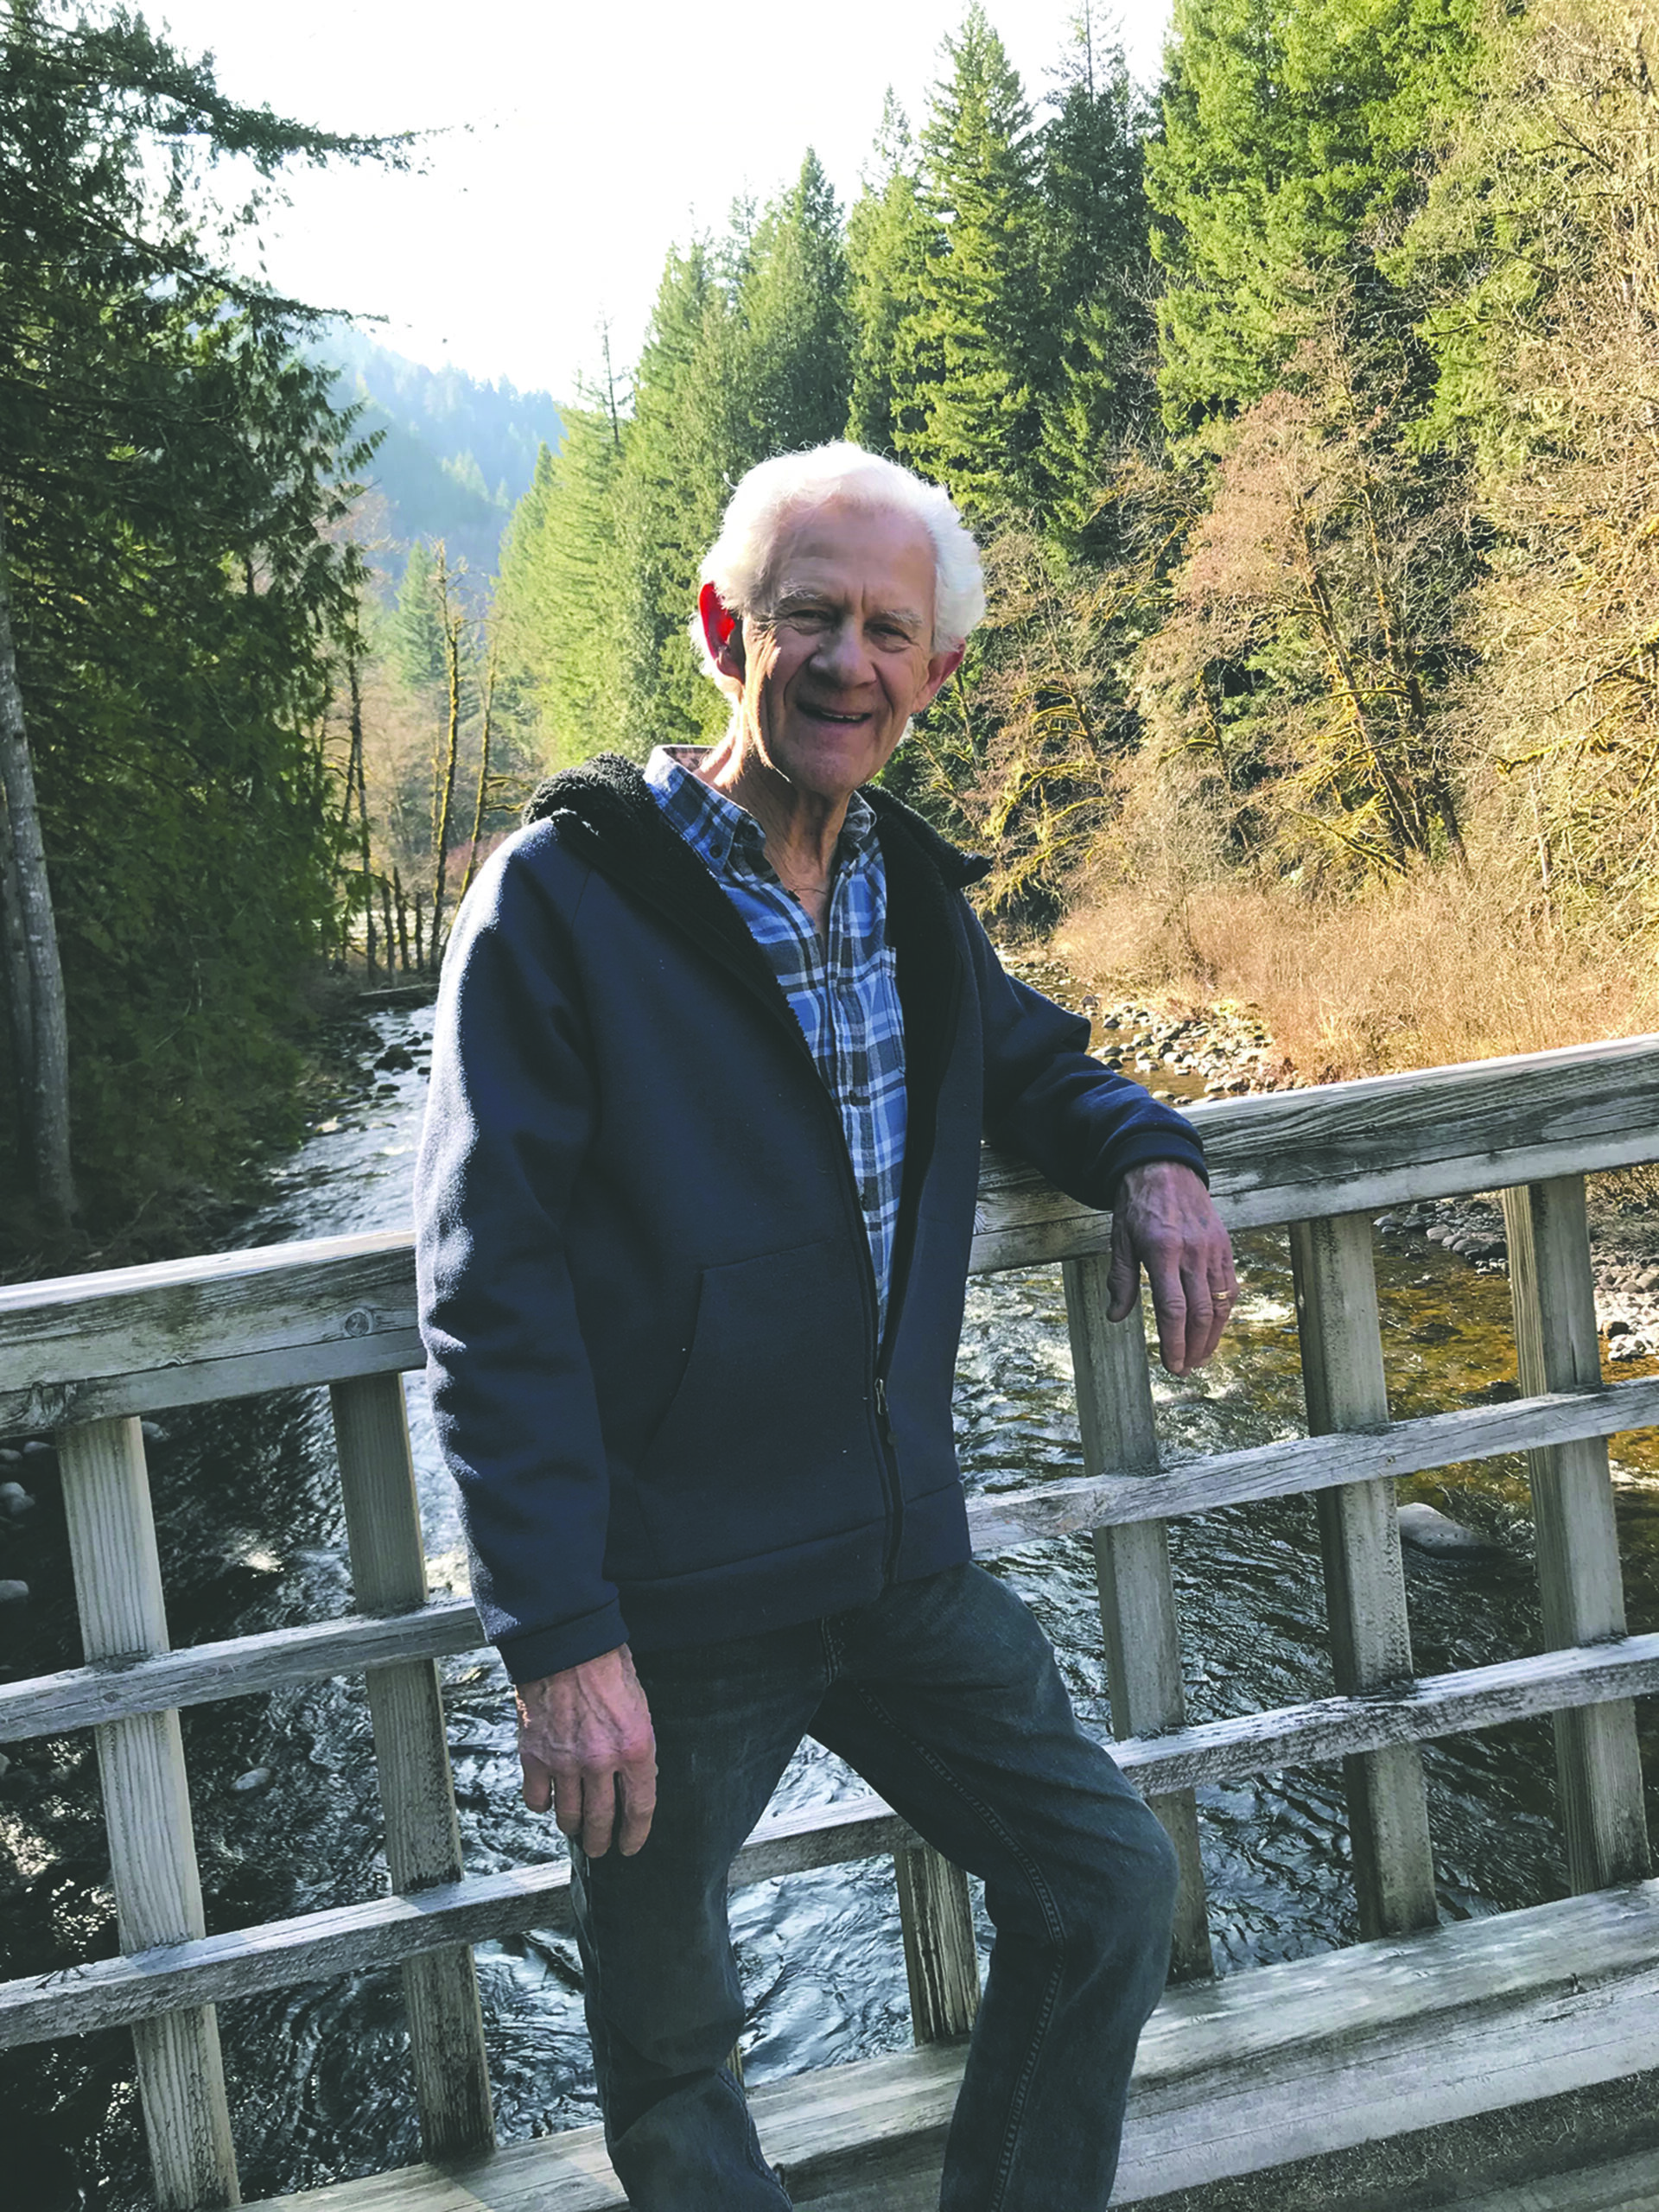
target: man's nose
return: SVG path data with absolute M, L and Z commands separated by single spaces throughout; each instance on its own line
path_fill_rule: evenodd
M 816 658 L 822 671 L 839 683 L 849 687 L 868 680 L 873 671 L 871 658 L 860 622 L 850 617 L 836 624 L 823 638 Z

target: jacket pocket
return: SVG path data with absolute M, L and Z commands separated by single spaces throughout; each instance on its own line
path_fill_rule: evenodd
M 842 1237 L 703 1270 L 690 1353 L 678 1389 L 637 1463 L 638 1498 L 662 1575 L 671 1577 L 826 1538 L 882 1517 L 886 1504 L 868 1403 L 872 1352 L 855 1254 Z

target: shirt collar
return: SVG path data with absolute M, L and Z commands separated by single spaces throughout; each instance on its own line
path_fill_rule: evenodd
M 712 869 L 723 869 L 734 849 L 752 861 L 764 858 L 765 842 L 759 822 L 733 800 L 702 782 L 691 770 L 710 748 L 689 746 L 654 747 L 645 767 L 645 780 L 674 825 L 696 847 Z M 852 794 L 837 849 L 838 861 L 847 866 L 863 857 L 875 845 L 876 814 L 860 791 Z

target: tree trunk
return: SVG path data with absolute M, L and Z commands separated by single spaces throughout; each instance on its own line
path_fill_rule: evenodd
M 14 1105 L 21 1152 L 27 1152 L 33 1117 L 32 1085 L 35 1060 L 32 993 L 26 935 L 15 867 L 11 864 L 10 819 L 0 789 L 0 931 L 3 932 L 7 1006 L 14 1087 Z
M 391 889 L 387 878 L 382 874 L 378 879 L 384 931 L 386 970 L 389 982 L 392 980 L 396 970 L 396 941 L 393 925 Z
M 406 898 L 401 882 L 400 871 L 394 866 L 393 879 L 397 936 L 401 972 L 406 976 L 411 972 Z
M 475 874 L 486 801 L 493 724 L 493 701 L 498 678 L 498 654 L 492 644 L 487 668 L 482 713 L 480 764 L 473 825 L 467 866 L 457 899 L 457 907 L 465 898 Z
M 0 785 L 5 798 L 6 842 L 0 862 L 7 878 L 5 899 L 13 1040 L 20 1054 L 20 1084 L 26 1103 L 26 1133 L 38 1194 L 50 1215 L 67 1225 L 79 1213 L 70 1148 L 68 1108 L 68 1051 L 66 1000 L 32 766 L 14 652 L 3 526 L 0 521 Z M 14 931 L 22 936 L 21 958 L 13 952 Z
M 351 753 L 348 766 L 347 808 L 349 813 L 353 779 L 359 813 L 359 842 L 365 930 L 367 982 L 372 988 L 376 976 L 376 925 L 366 798 L 359 642 L 354 628 L 347 645 L 347 669 L 349 687 Z M 386 957 L 388 982 L 391 974 L 390 941 L 388 938 Z
M 441 961 L 448 845 L 457 766 L 461 698 L 461 654 L 463 616 L 450 602 L 445 546 L 440 541 L 437 575 L 437 586 L 443 633 L 448 693 L 448 707 L 443 752 L 439 766 L 434 810 L 435 881 L 428 946 L 431 967 L 435 973 Z

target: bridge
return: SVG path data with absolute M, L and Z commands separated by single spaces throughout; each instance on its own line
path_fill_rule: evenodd
M 1409 2140 L 1659 2068 L 1659 1883 L 1651 1879 L 1634 1699 L 1659 1691 L 1659 1636 L 1627 1634 L 1606 1438 L 1659 1423 L 1659 1376 L 1602 1381 L 1584 1177 L 1659 1157 L 1659 1039 L 1649 1038 L 1194 1107 L 1230 1228 L 1289 1227 L 1309 1434 L 1263 1446 L 1163 1463 L 1141 1319 L 1106 1320 L 1109 1220 L 994 1155 L 984 1161 L 973 1264 L 981 1272 L 1054 1262 L 1063 1268 L 1082 1433 L 1083 1477 L 970 1503 L 977 1554 L 1086 1532 L 1094 1548 L 1116 1752 L 1173 1838 L 1183 1871 L 1172 1984 L 1141 2045 L 1116 2202 L 1143 2202 L 1261 2179 L 1261 2204 L 1281 2205 L 1298 2162 Z M 462 1865 L 436 1662 L 482 1643 L 470 1601 L 428 1594 L 402 1376 L 421 1364 L 410 1240 L 376 1235 L 290 1244 L 0 1289 L 0 1433 L 51 1430 L 60 1465 L 86 1664 L 0 1687 L 0 1741 L 95 1730 L 121 1953 L 0 1985 L 0 2046 L 130 2028 L 159 2207 L 182 2212 L 240 2201 L 215 2006 L 253 1993 L 398 1965 L 424 2164 L 271 2202 L 268 2212 L 594 2212 L 624 2202 L 594 2129 L 497 2148 L 472 1945 L 570 1923 L 563 1863 L 471 1876 Z M 966 1879 L 873 1796 L 761 1825 L 734 1866 L 738 1885 L 873 1856 L 891 1859 L 897 1883 L 914 2049 L 766 2084 L 752 2095 L 763 2143 L 798 2202 L 846 2212 L 931 2208 L 979 1980 Z M 172 1650 L 140 1418 L 161 1410 L 300 1385 L 329 1391 L 356 1610 L 336 1619 Z M 365 1679 L 385 1821 L 389 1891 L 367 1902 L 207 1936 L 179 1710 L 350 1672 Z M 1336 1694 L 1202 1726 L 1186 1720 L 1166 1531 L 1173 1518 L 1303 1491 L 1317 1503 Z M 1319 1761 L 1343 1764 L 1361 1940 L 1348 1948 L 1217 1978 L 1211 1967 L 1195 1789 Z M 1372 1255 L 1371 1217 L 1405 1202 L 1498 1190 L 1505 1213 L 1521 1396 L 1512 1402 L 1391 1421 Z M 1414 1672 L 1393 1484 L 1397 1477 L 1519 1451 L 1529 1455 L 1545 1649 L 1524 1657 L 1425 1679 Z M 1479 1920 L 1440 1923 L 1421 1745 L 1546 1713 L 1552 1716 L 1569 1897 Z M 1556 2175 L 1482 2201 L 1509 2212 L 1659 2205 L 1659 2152 L 1638 2150 L 1586 2177 Z

